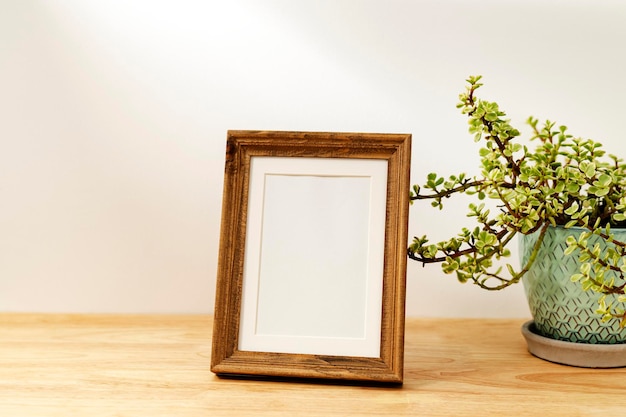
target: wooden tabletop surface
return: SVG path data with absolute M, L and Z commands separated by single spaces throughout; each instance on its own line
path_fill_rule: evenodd
M 582 369 L 549 363 L 531 356 L 520 333 L 523 320 L 429 319 L 408 319 L 405 349 L 405 383 L 399 387 L 379 387 L 328 383 L 229 379 L 218 378 L 209 371 L 211 347 L 211 316 L 0 314 L 0 416 L 12 417 L 77 416 L 81 417 L 100 416 L 361 416 L 603 416 L 624 414 L 626 405 L 626 369 Z

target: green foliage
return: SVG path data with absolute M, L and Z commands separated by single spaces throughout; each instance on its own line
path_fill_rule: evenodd
M 601 144 L 589 139 L 576 138 L 569 134 L 566 126 L 558 126 L 549 120 L 541 124 L 532 116 L 526 121 L 532 130 L 531 140 L 537 143 L 532 150 L 515 141 L 520 135 L 497 104 L 477 98 L 475 94 L 480 85 L 481 75 L 467 79 L 468 85 L 457 106 L 468 118 L 469 132 L 481 146 L 479 151 L 480 175 L 470 178 L 463 173 L 446 177 L 431 172 L 423 185 L 413 185 L 411 200 L 429 200 L 434 208 L 443 209 L 445 200 L 456 194 L 473 195 L 477 201 L 469 205 L 468 217 L 474 219 L 477 225 L 473 229 L 463 228 L 459 234 L 447 240 L 431 244 L 426 236 L 414 238 L 408 249 L 409 258 L 424 263 L 440 263 L 444 272 L 456 275 L 460 282 L 470 282 L 489 290 L 503 289 L 518 282 L 533 263 L 547 226 L 581 227 L 587 230 L 579 239 L 569 236 L 566 254 L 579 256 L 581 264 L 580 271 L 570 278 L 584 289 L 603 294 L 597 311 L 605 321 L 617 319 L 626 328 L 626 243 L 615 239 L 610 227 L 626 227 L 626 164 L 614 155 L 607 155 Z M 527 263 L 519 272 L 506 263 L 506 274 L 493 261 L 511 256 L 507 245 L 517 233 L 529 234 L 541 230 L 540 236 Z M 484 199 L 497 200 L 499 209 L 495 214 L 485 208 Z M 607 242 L 604 249 L 598 243 L 590 244 L 592 234 Z M 617 303 L 607 303 L 606 294 L 619 294 Z

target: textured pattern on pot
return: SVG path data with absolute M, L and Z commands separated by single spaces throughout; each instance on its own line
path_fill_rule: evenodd
M 543 336 L 572 342 L 602 344 L 614 344 L 626 341 L 626 328 L 620 328 L 619 320 L 601 321 L 601 316 L 596 312 L 601 294 L 591 291 L 584 291 L 580 283 L 572 282 L 571 276 L 579 272 L 578 252 L 566 256 L 564 252 L 567 247 L 566 240 L 569 235 L 578 238 L 583 229 L 578 228 L 549 227 L 535 261 L 523 278 L 523 282 L 530 309 L 535 323 L 535 327 Z M 520 257 L 523 266 L 527 262 L 540 233 L 536 232 L 529 235 L 520 235 Z M 612 230 L 615 237 L 621 240 L 626 239 L 626 230 Z M 607 245 L 599 236 L 590 236 L 591 247 L 596 241 L 601 245 Z M 607 302 L 614 301 L 609 294 Z

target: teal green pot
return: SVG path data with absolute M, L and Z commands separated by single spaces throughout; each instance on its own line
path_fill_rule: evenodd
M 523 278 L 523 283 L 536 330 L 543 336 L 564 341 L 595 344 L 616 344 L 626 342 L 626 329 L 620 328 L 618 320 L 612 320 L 606 323 L 601 323 L 601 316 L 597 314 L 599 294 L 592 291 L 583 291 L 580 283 L 571 282 L 570 277 L 579 271 L 578 254 L 565 255 L 564 252 L 567 247 L 566 238 L 571 235 L 577 237 L 583 230 L 576 228 L 549 227 L 535 261 Z M 529 235 L 522 235 L 520 239 L 520 260 L 525 265 L 539 236 L 539 231 Z M 618 240 L 626 240 L 626 229 L 612 231 Z M 595 244 L 594 239 L 601 244 L 605 244 L 601 237 L 591 236 L 591 243 Z

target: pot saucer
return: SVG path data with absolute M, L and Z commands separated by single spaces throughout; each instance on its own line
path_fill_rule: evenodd
M 597 344 L 577 343 L 552 339 L 543 336 L 537 333 L 532 320 L 523 324 L 521 331 L 527 343 L 529 352 L 534 355 L 542 359 L 552 362 L 579 367 L 594 368 L 613 368 L 626 366 L 626 343 L 622 344 Z

